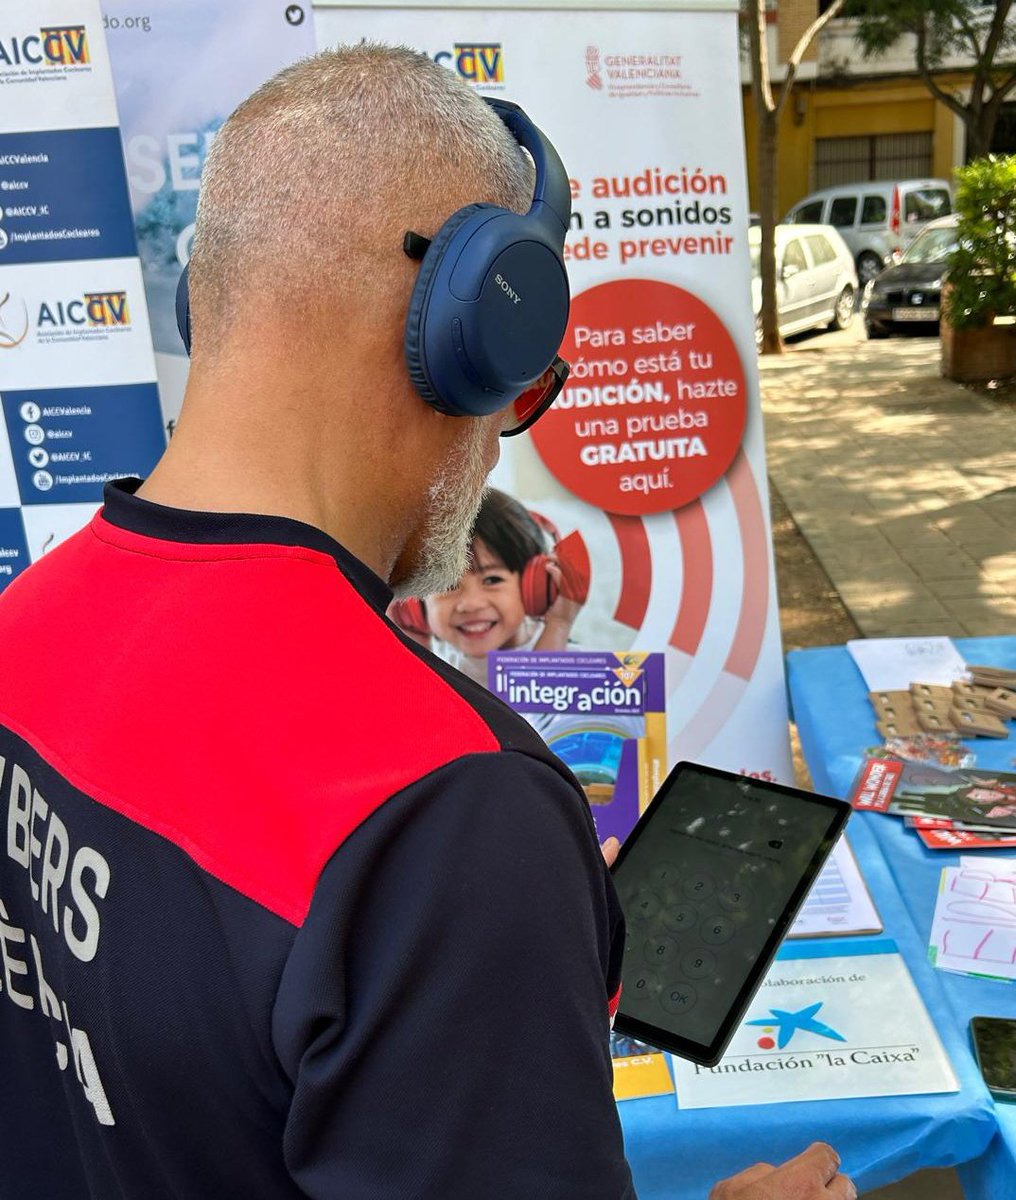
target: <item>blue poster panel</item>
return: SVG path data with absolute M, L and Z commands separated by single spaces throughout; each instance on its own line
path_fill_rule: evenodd
M 29 565 L 28 549 L 20 509 L 0 509 L 0 592 L 23 570 Z
M 0 266 L 25 263 L 129 257 L 136 253 L 131 211 L 119 131 L 116 127 L 72 130 L 42 131 L 0 134 Z
M 160 392 L 167 425 L 172 428 L 179 413 L 187 375 L 187 359 L 176 325 L 175 296 L 179 277 L 190 256 L 201 171 L 218 129 L 239 103 L 279 69 L 315 51 L 314 16 L 311 0 L 162 0 L 139 6 L 136 0 L 103 0 L 103 14 L 118 102 L 128 179 L 151 322 L 153 345 L 158 358 Z
M 103 485 L 112 478 L 151 471 L 165 445 L 143 279 L 138 258 L 128 183 L 99 0 L 0 0 L 5 26 L 0 35 L 0 189 L 0 592 L 18 572 L 86 524 L 102 499 Z
M 165 444 L 157 388 L 151 383 L 101 387 L 39 389 L 3 392 L 2 403 L 21 500 L 24 505 L 101 501 L 104 484 L 112 479 L 133 475 L 146 477 L 160 456 Z

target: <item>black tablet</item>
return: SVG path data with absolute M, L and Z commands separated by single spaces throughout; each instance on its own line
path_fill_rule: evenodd
M 791 787 L 686 762 L 676 765 L 622 847 L 612 870 L 627 924 L 622 993 L 614 1030 L 671 1051 L 693 1062 L 710 1067 L 718 1062 L 851 811 L 847 803 Z

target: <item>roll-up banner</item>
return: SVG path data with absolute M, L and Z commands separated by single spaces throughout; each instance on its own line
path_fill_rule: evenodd
M 109 63 L 98 0 L 6 0 L 0 11 L 0 483 L 0 591 L 28 565 L 85 522 L 99 503 L 105 481 L 123 475 L 148 473 L 165 446 L 144 289 L 136 250 Z
M 349 5 L 320 0 L 314 10 L 320 47 L 366 39 L 414 45 L 485 95 L 498 95 L 523 105 L 559 149 L 571 179 L 574 212 L 566 249 L 573 296 L 572 315 L 562 354 L 572 365 L 570 378 L 551 412 L 530 433 L 506 443 L 492 483 L 536 513 L 563 539 L 575 531 L 588 551 L 589 591 L 571 626 L 569 647 L 598 651 L 665 651 L 669 758 L 691 758 L 763 778 L 792 778 L 768 509 L 764 445 L 755 354 L 736 4 L 724 0 L 633 9 L 573 6 L 557 0 L 553 8 Z
M 101 0 L 117 96 L 138 245 L 148 298 L 162 406 L 167 432 L 171 434 L 180 410 L 187 374 L 187 358 L 176 327 L 175 288 L 190 253 L 201 168 L 217 130 L 240 101 L 286 64 L 315 51 L 311 0 Z

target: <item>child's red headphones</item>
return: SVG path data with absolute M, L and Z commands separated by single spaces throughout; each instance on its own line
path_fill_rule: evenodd
M 561 593 L 580 604 L 584 604 L 588 596 L 591 571 L 589 555 L 584 541 L 579 531 L 574 531 L 562 539 L 553 523 L 539 513 L 529 512 L 533 519 L 548 535 L 554 544 L 553 556 L 561 570 L 564 582 L 561 589 L 546 567 L 552 556 L 542 553 L 536 554 L 527 561 L 521 573 L 520 588 L 525 612 L 529 617 L 542 618 Z M 410 598 L 394 602 L 388 611 L 392 620 L 406 631 L 423 636 L 431 635 L 424 602 L 420 599 Z

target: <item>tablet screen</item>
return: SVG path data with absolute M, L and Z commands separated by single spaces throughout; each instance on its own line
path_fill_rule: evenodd
M 709 1066 L 718 1060 L 851 810 L 845 803 L 795 789 L 683 762 L 672 772 L 622 848 L 612 872 L 627 922 L 622 998 L 615 1028 Z

